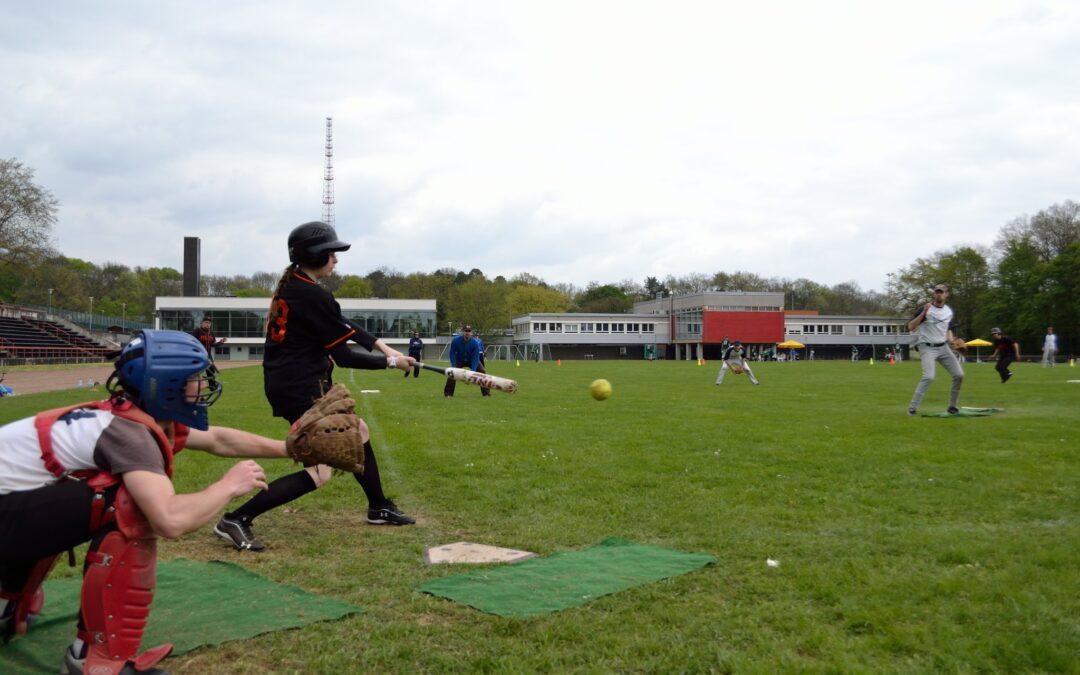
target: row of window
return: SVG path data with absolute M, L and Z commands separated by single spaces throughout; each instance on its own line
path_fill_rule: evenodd
M 778 306 L 705 306 L 704 309 L 708 311 L 717 311 L 732 312 L 743 311 L 766 312 L 777 312 L 782 311 L 782 308 Z
M 531 322 L 531 333 L 593 334 L 598 333 L 655 333 L 655 323 L 626 322 Z M 521 335 L 527 334 L 530 328 L 530 323 L 515 324 L 515 334 Z
M 785 330 L 788 335 L 844 335 L 844 325 L 836 324 L 804 324 L 800 325 L 787 325 Z M 882 324 L 875 325 L 871 324 L 857 325 L 857 334 L 861 336 L 888 335 L 894 335 L 907 334 L 906 327 L 894 325 Z

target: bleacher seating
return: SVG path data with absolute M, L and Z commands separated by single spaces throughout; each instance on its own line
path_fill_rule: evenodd
M 9 358 L 46 359 L 103 359 L 109 348 L 74 332 L 55 322 L 42 320 L 0 316 L 0 355 Z

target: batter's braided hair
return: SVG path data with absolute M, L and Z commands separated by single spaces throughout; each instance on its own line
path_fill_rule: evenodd
M 275 288 L 269 309 L 268 320 L 268 324 L 272 324 L 276 322 L 281 312 L 280 305 L 278 301 L 286 286 L 289 282 L 293 273 L 300 267 L 297 263 L 291 263 L 284 271 Z

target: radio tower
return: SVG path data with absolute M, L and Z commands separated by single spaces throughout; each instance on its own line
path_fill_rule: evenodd
M 325 161 L 323 195 L 323 221 L 333 228 L 335 219 L 334 208 L 334 182 L 333 159 L 333 142 L 332 117 L 326 117 Z

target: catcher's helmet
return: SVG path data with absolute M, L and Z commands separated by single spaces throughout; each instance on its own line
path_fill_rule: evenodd
M 332 226 L 322 222 L 314 221 L 295 227 L 288 237 L 288 248 L 290 261 L 302 265 L 317 267 L 322 267 L 328 261 L 330 252 L 347 251 L 351 245 L 339 240 L 336 232 Z
M 221 394 L 221 385 L 212 376 L 207 378 L 196 399 L 190 401 L 186 392 L 187 382 L 192 375 L 215 370 L 203 345 L 192 335 L 177 330 L 147 330 L 142 331 L 123 348 L 106 386 L 109 391 L 115 393 L 117 384 L 122 388 L 123 394 L 155 419 L 176 421 L 201 430 L 209 428 L 208 409 Z

